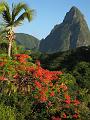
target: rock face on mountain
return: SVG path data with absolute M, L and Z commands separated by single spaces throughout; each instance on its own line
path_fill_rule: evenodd
M 62 23 L 55 26 L 51 32 L 46 38 L 41 40 L 39 48 L 41 52 L 52 53 L 54 53 L 60 51 L 64 51 L 74 48 L 82 46 L 85 46 L 90 45 L 90 32 L 88 28 L 87 24 L 82 13 L 81 13 L 79 9 L 74 6 L 69 10 L 71 11 L 67 12 L 65 17 Z
M 36 38 L 30 35 L 23 33 L 15 33 L 16 36 L 16 40 L 17 44 L 21 45 L 25 47 L 27 49 L 37 50 L 39 47 L 39 40 Z

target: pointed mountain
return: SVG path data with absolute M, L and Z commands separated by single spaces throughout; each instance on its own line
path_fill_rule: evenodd
M 84 16 L 77 7 L 73 6 L 70 10 L 71 11 L 67 12 L 65 17 L 62 23 L 55 26 L 48 36 L 45 39 L 41 40 L 39 48 L 41 52 L 52 53 L 54 53 L 60 51 L 64 51 L 74 48 L 82 46 L 85 46 L 90 45 L 90 32 L 87 24 L 84 18 Z

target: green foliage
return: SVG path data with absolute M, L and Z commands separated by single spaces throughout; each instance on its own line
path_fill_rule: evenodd
M 52 54 L 41 54 L 40 58 L 39 58 L 43 67 L 51 70 L 59 70 L 61 69 L 67 72 L 68 72 L 72 71 L 75 66 L 80 62 L 84 61 L 86 62 L 90 62 L 90 46 L 86 47 L 81 47 L 74 50 L 70 50 L 65 52 L 60 52 Z
M 76 81 L 75 77 L 71 74 L 69 73 L 65 73 L 67 74 L 63 74 L 61 77 L 61 82 L 65 83 L 68 87 L 70 91 L 70 94 L 73 94 L 73 91 L 77 90 L 78 88 L 77 84 L 76 86 Z
M 79 111 L 80 109 L 81 119 L 84 120 L 89 120 L 90 118 L 90 108 L 87 107 L 84 101 L 80 106 Z
M 80 87 L 85 88 L 87 88 L 90 92 L 90 63 L 85 62 L 81 62 L 77 64 L 73 70 L 73 75 L 74 75 L 76 79 L 78 84 L 79 84 Z
M 0 103 L 0 120 L 16 120 L 15 113 L 15 112 L 14 108 L 12 108 L 8 106 L 6 106 L 2 103 Z

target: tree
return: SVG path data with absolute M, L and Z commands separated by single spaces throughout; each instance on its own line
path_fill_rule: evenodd
M 1 2 L 0 5 L 0 12 L 1 16 L 3 19 L 3 23 L 5 27 L 6 28 L 2 31 L 7 33 L 6 37 L 8 38 L 8 44 L 9 42 L 8 49 L 8 56 L 10 57 L 11 55 L 12 43 L 14 40 L 15 39 L 14 28 L 22 24 L 22 23 L 25 19 L 25 18 L 30 22 L 32 20 L 34 13 L 33 15 L 34 11 L 35 10 L 31 10 L 33 9 L 29 8 L 27 4 L 21 2 L 17 4 L 12 4 L 12 9 L 10 9 L 10 7 L 7 2 Z M 22 13 L 22 14 L 19 13 L 23 12 Z

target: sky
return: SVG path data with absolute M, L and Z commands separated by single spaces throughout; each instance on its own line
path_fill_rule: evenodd
M 22 26 L 17 27 L 15 30 L 15 32 L 20 33 L 24 33 L 32 35 L 40 40 L 43 38 L 47 37 L 47 36 L 56 24 L 60 24 L 63 20 L 66 14 L 70 9 L 73 6 L 75 6 L 79 8 L 80 10 L 84 15 L 84 17 L 87 22 L 89 28 L 90 30 L 90 0 L 5 0 L 10 4 L 13 2 L 17 3 L 19 2 L 23 2 L 27 3 L 30 8 L 35 10 L 34 18 L 33 19 L 30 23 L 26 20 L 23 22 Z

